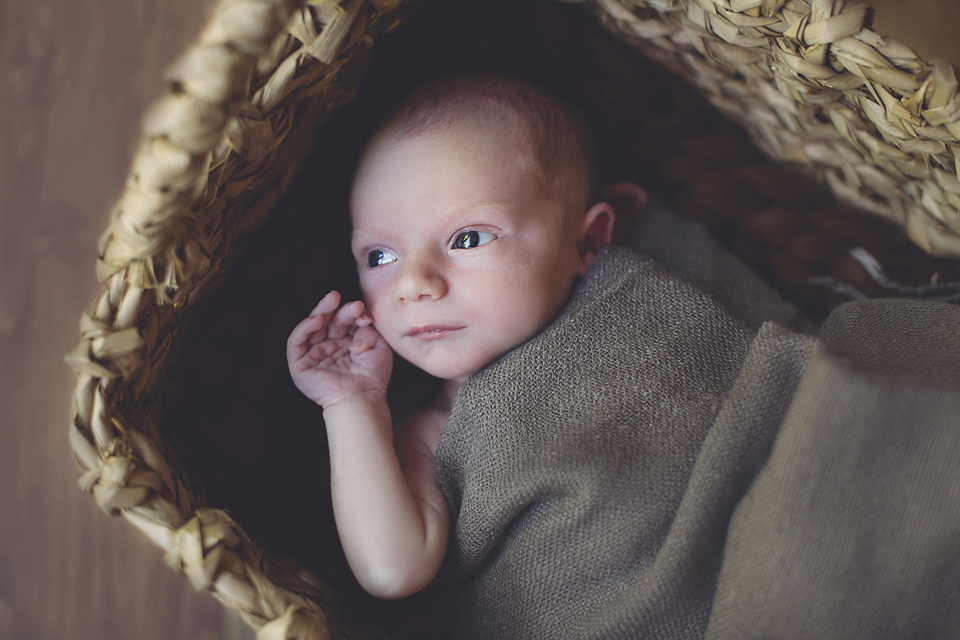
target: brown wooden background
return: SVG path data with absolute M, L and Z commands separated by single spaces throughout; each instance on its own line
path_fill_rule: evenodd
M 118 196 L 138 134 L 141 112 L 161 89 L 161 70 L 199 30 L 208 2 L 201 0 L 5 0 L 0 9 L 0 355 L 0 639 L 37 640 L 68 638 L 79 640 L 186 639 L 217 640 L 223 624 L 218 604 L 207 594 L 195 594 L 187 582 L 162 563 L 160 551 L 120 519 L 106 517 L 77 486 L 78 470 L 66 439 L 73 377 L 62 356 L 76 345 L 79 313 L 90 306 L 98 290 L 94 269 L 97 237 L 104 227 L 112 201 Z
M 224 616 L 210 595 L 194 593 L 186 581 L 163 565 L 159 551 L 123 521 L 105 517 L 77 486 L 78 471 L 66 439 L 73 377 L 62 356 L 76 345 L 79 313 L 90 306 L 99 289 L 94 274 L 96 240 L 122 184 L 137 136 L 141 112 L 161 89 L 161 71 L 198 31 L 211 0 L 4 0 L 0 5 L 0 639 L 147 640 L 235 640 L 241 636 L 235 617 Z M 874 0 L 880 14 L 878 29 L 897 35 L 925 56 L 960 60 L 960 3 L 956 0 Z

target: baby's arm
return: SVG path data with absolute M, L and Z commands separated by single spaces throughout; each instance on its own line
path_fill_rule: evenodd
M 425 587 L 437 573 L 445 552 L 448 521 L 446 505 L 433 476 L 433 452 L 436 442 L 430 448 L 429 437 L 436 429 L 437 417 L 434 410 L 425 410 L 398 428 L 395 449 L 391 418 L 386 402 L 386 389 L 392 367 L 392 351 L 372 325 L 372 318 L 360 302 L 349 303 L 337 310 L 340 295 L 332 291 L 292 333 L 286 351 L 291 374 L 299 389 L 323 407 L 331 459 L 331 485 L 335 519 L 348 562 L 359 583 L 375 597 L 400 599 Z

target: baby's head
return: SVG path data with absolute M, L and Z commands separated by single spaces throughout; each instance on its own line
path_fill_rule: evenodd
M 592 141 L 586 125 L 563 104 L 530 84 L 510 77 L 469 75 L 448 78 L 423 87 L 404 102 L 369 141 L 358 165 L 351 195 L 352 249 L 358 265 L 362 290 L 377 329 L 399 355 L 437 377 L 451 379 L 467 376 L 540 332 L 560 311 L 577 276 L 584 274 L 597 251 L 610 240 L 614 213 L 607 203 L 594 203 L 597 178 Z

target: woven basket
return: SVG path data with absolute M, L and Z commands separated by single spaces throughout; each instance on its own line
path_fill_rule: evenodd
M 506 27 L 532 15 L 542 54 L 532 75 L 559 93 L 574 74 L 568 46 L 586 11 L 591 55 L 610 70 L 609 81 L 592 81 L 581 69 L 578 90 L 608 102 L 598 137 L 618 140 L 625 122 L 637 133 L 637 144 L 623 144 L 608 178 L 654 179 L 677 210 L 700 220 L 797 303 L 811 303 L 806 272 L 791 286 L 791 269 L 834 261 L 827 271 L 844 271 L 842 236 L 874 247 L 874 252 L 907 256 L 915 281 L 956 269 L 956 261 L 912 254 L 891 223 L 930 256 L 960 257 L 960 100 L 954 66 L 944 61 L 923 62 L 906 46 L 870 30 L 871 11 L 852 0 L 585 0 L 577 6 L 490 2 L 481 7 L 426 7 L 413 0 L 221 0 L 196 42 L 167 70 L 167 91 L 144 115 L 142 138 L 122 194 L 100 243 L 96 274 L 105 287 L 93 312 L 82 316 L 80 345 L 66 358 L 78 375 L 70 439 L 83 472 L 79 483 L 109 515 L 122 515 L 164 550 L 168 563 L 258 628 L 258 638 L 381 637 L 384 628 L 412 618 L 417 603 L 374 605 L 351 584 L 331 520 L 319 410 L 298 396 L 284 374 L 282 339 L 327 288 L 356 291 L 351 260 L 343 248 L 345 189 L 360 143 L 396 97 L 430 75 L 457 67 L 439 49 L 416 53 L 401 49 L 364 82 L 382 89 L 320 126 L 357 95 L 376 40 L 384 46 L 434 13 L 472 12 L 469 21 L 502 34 L 471 40 L 435 21 L 441 41 L 464 46 L 476 61 L 510 58 L 510 50 L 496 51 L 502 39 L 524 40 Z M 713 116 L 674 77 L 693 83 L 717 110 L 744 127 L 758 149 L 828 188 L 836 199 L 884 220 L 836 207 L 817 186 L 796 190 L 794 174 L 762 164 L 740 134 Z M 430 380 L 399 372 L 418 391 L 393 398 L 394 405 L 415 404 L 432 389 Z M 630 61 L 636 48 L 675 76 Z M 789 249 L 764 261 L 755 240 L 763 236 L 770 247 Z M 664 162 L 665 139 L 686 138 Z M 439 62 L 432 71 L 417 72 L 424 56 Z M 643 111 L 655 103 L 669 105 L 667 114 Z M 288 289 L 275 302 L 270 296 L 280 282 Z M 735 165 L 734 173 L 717 174 L 717 165 Z M 259 354 L 253 361 L 237 354 L 247 349 Z

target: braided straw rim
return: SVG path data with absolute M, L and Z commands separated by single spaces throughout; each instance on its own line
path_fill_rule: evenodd
M 672 71 L 690 79 L 722 113 L 748 130 L 756 145 L 776 160 L 804 166 L 828 185 L 839 200 L 882 217 L 902 227 L 910 239 L 930 255 L 960 258 L 960 97 L 955 66 L 943 59 L 925 63 L 911 48 L 870 28 L 874 10 L 857 0 L 571 0 L 588 5 L 611 31 Z
M 167 91 L 150 106 L 143 119 L 141 139 L 123 191 L 100 242 L 96 273 L 105 286 L 93 312 L 81 315 L 79 345 L 65 358 L 78 374 L 70 439 L 83 473 L 79 482 L 107 514 L 123 516 L 165 551 L 165 562 L 185 575 L 197 590 L 207 590 L 258 630 L 257 640 L 291 639 L 316 640 L 344 636 L 329 619 L 332 594 L 308 576 L 284 571 L 273 565 L 224 511 L 201 507 L 201 500 L 178 469 L 157 431 L 156 407 L 151 405 L 150 392 L 159 388 L 176 325 L 194 295 L 222 281 L 229 249 L 237 238 L 259 227 L 293 178 L 320 121 L 354 96 L 359 87 L 358 64 L 362 65 L 374 32 L 390 29 L 395 0 L 220 0 L 197 40 L 166 70 Z
M 123 191 L 100 242 L 96 274 L 105 287 L 93 312 L 81 315 L 79 346 L 65 358 L 78 374 L 70 439 L 83 473 L 79 482 L 107 514 L 123 516 L 165 551 L 167 562 L 200 589 L 207 590 L 258 630 L 257 640 L 345 637 L 328 604 L 334 596 L 307 576 L 283 571 L 272 565 L 223 510 L 204 508 L 157 431 L 155 392 L 163 383 L 163 370 L 178 321 L 197 294 L 218 286 L 235 240 L 260 226 L 293 178 L 320 121 L 356 95 L 361 69 L 374 35 L 396 26 L 398 0 L 220 0 L 197 40 L 166 72 L 167 89 L 144 116 L 141 140 Z M 944 61 L 922 62 L 910 48 L 869 29 L 870 9 L 852 0 L 574 0 L 592 9 L 609 29 L 660 63 L 696 83 L 720 110 L 749 129 L 757 145 L 776 158 L 805 166 L 823 178 L 840 199 L 899 223 L 916 243 L 933 255 L 960 256 L 960 103 L 954 66 Z

